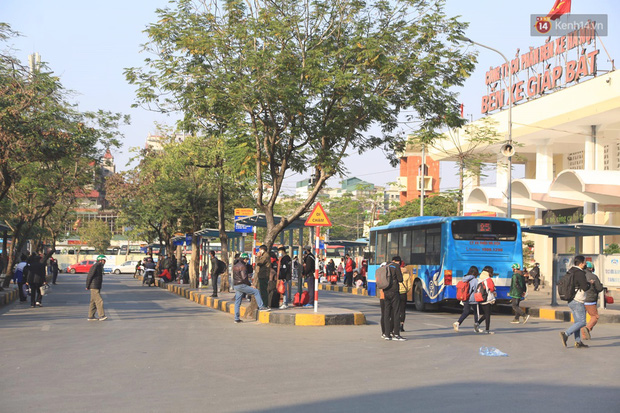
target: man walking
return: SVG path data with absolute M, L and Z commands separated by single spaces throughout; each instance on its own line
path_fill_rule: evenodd
M 511 302 L 512 308 L 515 314 L 515 318 L 511 322 L 512 324 L 516 324 L 520 323 L 520 318 L 523 317 L 523 325 L 527 322 L 530 316 L 525 314 L 525 312 L 519 306 L 519 304 L 525 296 L 526 290 L 526 282 L 522 272 L 519 268 L 519 264 L 516 263 L 512 265 L 513 275 L 512 273 L 511 286 L 509 291 L 509 295 L 511 298 Z
M 232 268 L 233 278 L 233 287 L 235 291 L 235 316 L 234 323 L 241 323 L 240 314 L 240 307 L 242 299 L 245 294 L 254 296 L 260 311 L 270 311 L 270 308 L 264 306 L 259 290 L 252 287 L 248 276 L 246 264 L 249 256 L 244 252 Z
M 52 257 L 51 259 L 50 257 L 50 263 L 52 279 L 52 285 L 56 285 L 57 278 L 59 272 L 58 261 Z
M 382 317 L 384 324 L 384 340 L 406 341 L 406 338 L 400 336 L 400 285 L 403 281 L 403 277 L 400 265 L 402 259 L 398 256 L 394 256 L 391 263 L 387 264 L 390 275 L 390 283 L 387 288 L 383 289 L 384 301 L 383 313 Z
M 105 314 L 103 302 L 100 292 L 102 287 L 103 271 L 106 260 L 105 255 L 99 255 L 97 258 L 97 263 L 92 266 L 89 271 L 86 282 L 86 290 L 90 290 L 90 300 L 88 318 L 89 321 L 104 321 L 108 318 Z M 95 309 L 100 317 L 95 319 Z
M 586 265 L 584 256 L 580 255 L 574 257 L 574 265 L 568 271 L 565 277 L 572 276 L 572 285 L 573 297 L 569 297 L 568 304 L 574 319 L 574 324 L 568 328 L 565 332 L 559 332 L 564 346 L 567 347 L 567 339 L 574 333 L 576 348 L 587 348 L 588 346 L 582 343 L 580 331 L 582 327 L 586 326 L 586 311 L 584 303 L 586 298 L 586 291 L 590 289 L 591 284 L 587 281 L 584 269 Z

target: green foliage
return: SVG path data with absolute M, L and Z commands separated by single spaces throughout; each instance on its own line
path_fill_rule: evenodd
M 452 199 L 445 196 L 438 195 L 432 197 L 426 198 L 424 202 L 424 216 L 455 216 L 457 212 L 457 203 Z M 420 216 L 420 199 L 416 199 L 406 203 L 400 207 L 392 210 L 388 212 L 377 225 L 385 225 L 394 220 L 409 217 Z
M 620 254 L 620 247 L 619 245 L 615 243 L 612 243 L 608 245 L 608 247 L 603 250 L 603 254 L 606 255 L 616 254 Z
M 79 234 L 81 241 L 85 242 L 88 246 L 93 247 L 98 254 L 105 254 L 106 250 L 110 245 L 112 234 L 108 223 L 100 220 L 92 220 L 83 225 L 79 230 Z
M 242 169 L 254 176 L 257 208 L 267 215 L 269 225 L 265 241 L 269 245 L 285 225 L 308 210 L 328 178 L 344 171 L 344 158 L 353 151 L 361 152 L 380 147 L 393 154 L 403 148 L 404 140 L 396 130 L 402 109 L 410 109 L 422 126 L 430 129 L 461 124 L 456 96 L 452 86 L 460 85 L 473 69 L 474 57 L 455 46 L 467 25 L 443 14 L 443 1 L 407 0 L 361 2 L 354 0 L 319 0 L 311 2 L 258 0 L 250 3 L 235 0 L 216 2 L 176 0 L 169 8 L 158 10 L 158 21 L 147 28 L 148 42 L 144 48 L 156 56 L 146 59 L 144 68 L 129 68 L 125 73 L 129 82 L 137 86 L 137 103 L 162 111 L 179 110 L 184 114 L 182 128 L 209 136 L 224 136 L 249 150 Z M 317 185 L 305 201 L 277 226 L 270 221 L 287 170 L 316 173 Z M 381 133 L 376 136 L 367 135 L 371 125 L 379 125 Z M 391 155 L 391 161 L 398 162 L 397 155 Z
M 523 263 L 528 264 L 534 261 L 534 252 L 535 242 L 532 240 L 525 240 L 527 241 L 523 241 L 522 245 L 523 255 Z

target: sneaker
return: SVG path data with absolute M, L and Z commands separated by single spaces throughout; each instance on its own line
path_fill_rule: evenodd
M 509 323 L 514 324 L 518 324 L 520 323 L 519 318 L 516 318 L 514 319 Z
M 104 321 L 108 319 L 108 317 L 106 316 L 102 316 L 104 317 L 101 317 L 97 320 L 101 321 Z
M 40 302 L 36 302 L 36 304 L 35 302 L 36 306 L 41 307 L 42 306 Z
M 567 347 L 567 343 L 568 337 L 565 333 L 566 332 L 561 332 L 558 334 L 560 334 L 562 341 L 564 347 Z
M 407 341 L 407 339 L 399 335 L 398 336 L 394 336 L 393 339 L 393 340 L 400 341 Z
M 239 324 L 237 323 L 241 323 L 244 322 L 240 319 L 236 319 L 235 318 L 234 323 Z
M 459 325 L 458 321 L 456 322 L 454 322 L 453 325 L 454 330 L 457 332 L 459 331 Z
M 98 321 L 98 319 L 96 318 L 90 318 L 90 317 L 86 319 L 89 321 Z
M 262 307 L 258 309 L 263 312 L 267 312 L 271 311 L 271 308 L 269 307 Z
M 484 334 L 492 335 L 496 333 L 495 332 L 490 330 L 486 330 L 485 329 Z
M 477 333 L 481 333 L 481 331 L 479 327 L 479 324 L 478 323 L 474 323 L 474 331 Z
M 392 340 L 392 337 L 390 336 L 388 336 L 384 334 L 382 336 L 383 339 L 388 341 Z
M 304 308 L 311 308 L 315 307 L 311 304 L 307 304 L 302 307 Z
M 289 308 L 288 307 L 288 305 L 284 304 L 283 304 L 278 308 L 282 310 Z
M 529 313 L 528 315 L 525 316 L 523 322 L 523 324 L 526 324 L 530 317 Z
M 590 331 L 591 331 L 589 328 L 585 327 L 581 330 L 581 334 L 584 339 L 589 340 L 591 339 L 591 335 Z
M 574 348 L 588 348 L 589 346 L 580 341 L 576 341 L 574 346 L 576 347 Z

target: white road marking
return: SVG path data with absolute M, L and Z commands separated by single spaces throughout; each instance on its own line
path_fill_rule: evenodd
M 51 327 L 51 325 L 49 324 L 45 324 L 41 327 L 41 331 L 49 331 Z

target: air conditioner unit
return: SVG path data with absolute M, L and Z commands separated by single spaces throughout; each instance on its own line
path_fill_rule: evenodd
M 424 178 L 424 190 L 427 191 L 432 191 L 433 178 L 430 176 L 421 177 L 423 176 L 417 176 L 417 190 L 420 191 L 422 190 L 422 178 Z

